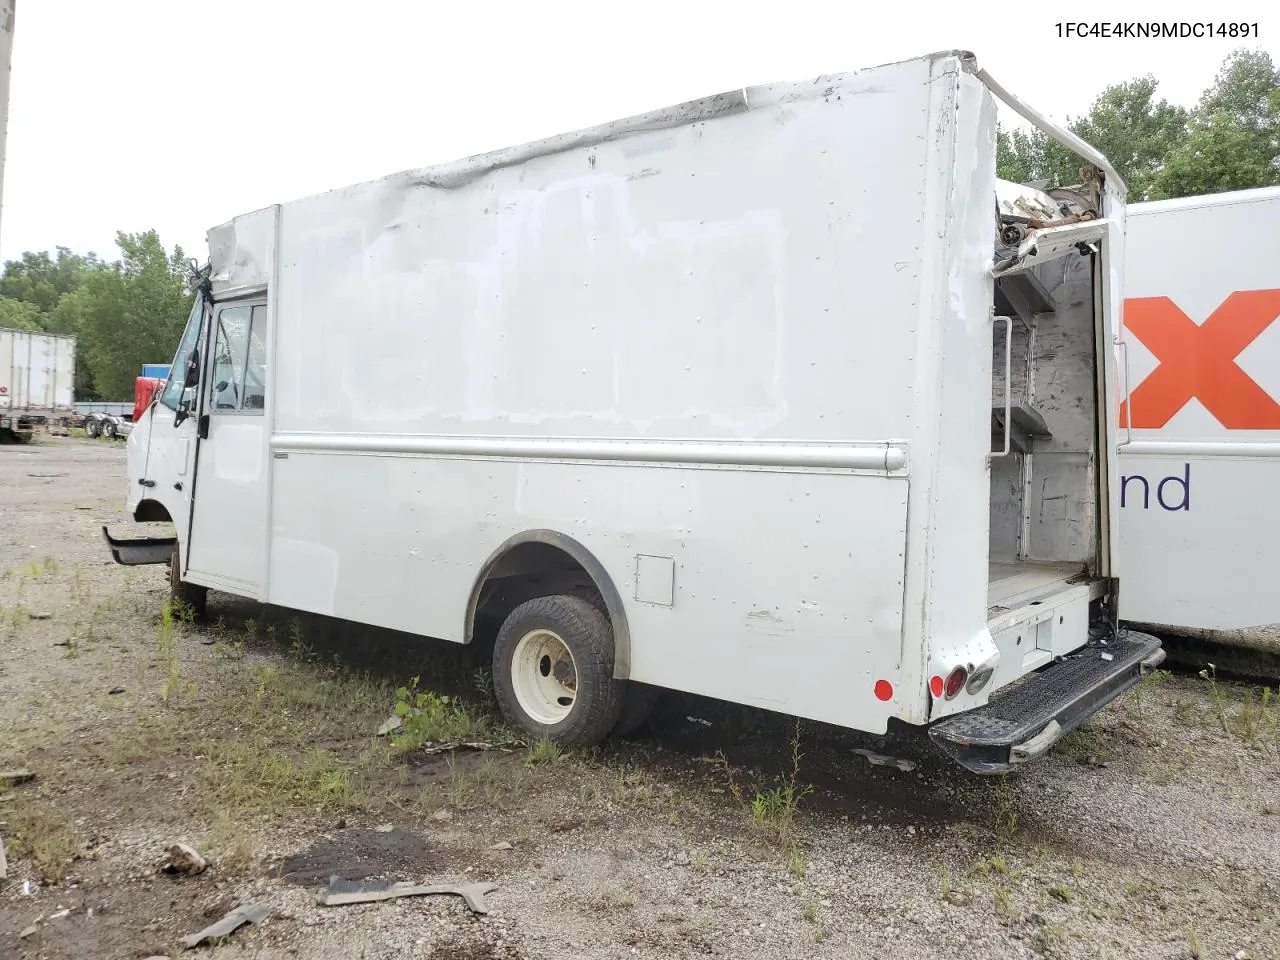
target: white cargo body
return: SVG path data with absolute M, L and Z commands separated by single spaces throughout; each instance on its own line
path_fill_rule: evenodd
M 1280 187 L 1130 205 L 1126 244 L 1126 296 L 1123 338 L 1128 400 L 1121 417 L 1120 466 L 1122 475 L 1119 568 L 1124 584 L 1119 614 L 1126 620 L 1182 628 L 1224 630 L 1280 623 L 1280 513 L 1275 509 L 1280 483 Z
M 76 345 L 75 337 L 12 329 L 0 329 L 0 428 L 25 437 L 40 429 L 65 429 L 73 413 Z
M 1114 633 L 1115 434 L 1117 391 L 1110 318 L 1119 305 L 1123 186 L 1097 152 L 1045 123 L 1087 160 L 1083 186 L 1052 196 L 995 180 L 996 94 L 1014 102 L 964 54 L 946 53 L 817 81 L 745 89 L 523 147 L 400 175 L 251 213 L 210 232 L 210 268 L 164 394 L 129 437 L 130 508 L 138 520 L 174 520 L 177 541 L 107 539 L 121 563 L 172 561 L 174 592 L 199 606 L 208 587 L 298 609 L 465 644 L 495 622 L 495 688 L 507 718 L 527 731 L 584 744 L 635 725 L 655 688 L 673 688 L 878 733 L 893 719 L 931 727 L 936 742 L 973 770 L 998 771 L 1037 754 L 1160 660 L 1158 641 Z M 993 693 L 1038 670 L 1036 678 L 988 704 Z

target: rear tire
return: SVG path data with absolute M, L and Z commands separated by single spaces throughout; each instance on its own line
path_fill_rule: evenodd
M 502 624 L 495 643 L 493 658 L 494 688 L 498 704 L 508 723 L 535 738 L 549 738 L 565 746 L 586 747 L 599 743 L 615 728 L 624 706 L 624 682 L 614 678 L 614 638 L 611 623 L 601 611 L 582 597 L 558 595 L 532 599 L 515 608 Z
M 91 439 L 96 439 L 100 433 L 100 425 L 96 419 L 87 419 L 84 425 L 86 436 Z
M 181 581 L 179 550 L 176 544 L 171 554 L 169 575 L 170 585 L 170 598 L 176 608 L 175 615 L 187 616 L 196 621 L 203 620 L 206 612 L 208 588 Z
M 118 429 L 114 421 L 108 420 L 103 423 L 103 431 L 106 437 L 113 440 L 117 437 Z

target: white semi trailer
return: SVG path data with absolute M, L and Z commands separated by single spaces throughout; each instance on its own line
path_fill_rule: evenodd
M 1119 569 L 1124 585 L 1119 611 L 1126 620 L 1178 629 L 1224 631 L 1280 624 L 1280 513 L 1275 508 L 1280 491 L 1280 186 L 1132 205 L 1128 209 L 1123 344 L 1127 401 L 1121 412 L 1120 448 L 1121 485 Z
M 75 376 L 76 342 L 74 337 L 22 330 L 0 329 L 0 433 L 12 438 L 29 439 L 35 432 L 66 433 L 75 413 L 73 402 Z
M 138 521 L 172 520 L 174 539 L 105 536 L 120 563 L 169 563 L 174 594 L 200 609 L 210 588 L 306 611 L 468 644 L 482 614 L 500 622 L 493 654 L 496 695 L 511 724 L 571 744 L 592 744 L 642 717 L 652 688 L 673 688 L 878 733 L 894 718 L 924 727 L 953 758 L 976 772 L 997 772 L 1036 756 L 1163 659 L 1157 639 L 1116 630 L 1117 368 L 1111 318 L 1120 310 L 1124 187 L 1103 156 L 1004 92 L 966 53 L 948 52 L 815 81 L 748 88 L 497 153 L 401 174 L 247 214 L 210 231 L 209 269 L 164 390 L 128 439 L 130 510 Z M 996 181 L 997 97 L 1081 156 L 1081 183 L 1047 193 Z

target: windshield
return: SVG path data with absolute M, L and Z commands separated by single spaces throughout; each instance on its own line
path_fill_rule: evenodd
M 160 400 L 166 406 L 177 411 L 183 402 L 189 410 L 193 406 L 196 387 L 183 388 L 187 359 L 197 347 L 200 333 L 203 310 L 203 298 L 196 295 L 191 312 Z

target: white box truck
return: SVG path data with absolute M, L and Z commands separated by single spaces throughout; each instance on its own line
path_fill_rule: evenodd
M 1280 512 L 1275 509 L 1280 489 L 1280 187 L 1131 205 L 1127 215 L 1123 349 L 1127 399 L 1120 413 L 1120 547 L 1117 566 L 1124 584 L 1119 611 L 1125 620 L 1180 629 L 1220 631 L 1280 624 Z
M 967 53 L 949 52 L 810 82 L 753 87 L 468 160 L 409 172 L 247 214 L 211 231 L 208 271 L 164 390 L 128 439 L 129 507 L 137 521 L 173 521 L 175 538 L 105 537 L 120 563 L 169 563 L 174 594 L 199 608 L 209 587 L 295 609 L 468 644 L 483 618 L 496 622 L 493 681 L 504 716 L 527 734 L 587 745 L 637 722 L 656 687 L 682 690 L 880 734 L 893 718 L 924 728 L 955 760 L 978 772 L 999 772 L 1036 756 L 1163 659 L 1157 639 L 1116 630 L 1117 378 L 1111 318 L 1121 304 L 1123 184 L 1100 154 L 1002 90 Z M 1081 155 L 1081 184 L 1045 192 L 996 181 L 997 97 Z
M 75 413 L 73 405 L 75 376 L 76 341 L 75 337 L 12 329 L 0 329 L 0 434 L 16 439 L 28 439 L 37 431 L 65 434 Z

